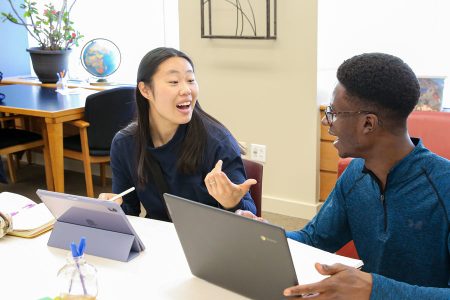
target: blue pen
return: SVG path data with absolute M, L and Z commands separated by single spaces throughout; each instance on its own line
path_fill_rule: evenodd
M 78 252 L 79 256 L 82 256 L 84 253 L 85 248 L 86 244 L 86 239 L 85 237 L 81 237 L 80 243 L 78 248 Z
M 71 250 L 76 266 L 78 270 L 80 279 L 82 286 L 84 294 L 85 295 L 87 295 L 87 291 L 85 285 L 84 279 L 80 269 L 80 267 L 77 259 L 74 259 L 79 257 L 83 254 L 80 254 L 75 243 L 76 242 L 72 242 L 70 246 L 71 246 Z M 84 251 L 85 243 L 85 238 L 82 238 L 80 241 L 80 245 L 81 247 L 83 243 L 84 244 L 82 248 L 80 247 L 80 249 Z M 69 288 L 69 292 L 70 292 L 72 284 L 72 281 Z

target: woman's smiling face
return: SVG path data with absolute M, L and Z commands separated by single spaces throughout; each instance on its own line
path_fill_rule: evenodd
M 140 87 L 141 92 L 145 98 L 147 98 L 150 104 L 150 113 L 151 123 L 160 124 L 157 126 L 166 125 L 173 126 L 188 123 L 191 119 L 194 108 L 198 98 L 198 85 L 196 81 L 192 66 L 186 59 L 179 57 L 171 57 L 160 64 L 152 79 L 151 87 L 145 86 Z

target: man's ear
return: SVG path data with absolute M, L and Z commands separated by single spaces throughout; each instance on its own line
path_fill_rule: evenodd
M 153 94 L 151 88 L 143 82 L 142 81 L 138 83 L 138 88 L 143 97 L 144 97 L 149 100 L 152 100 L 153 98 Z
M 372 132 L 376 130 L 379 125 L 379 123 L 378 116 L 374 114 L 366 114 L 364 119 L 363 128 L 363 133 L 367 134 Z

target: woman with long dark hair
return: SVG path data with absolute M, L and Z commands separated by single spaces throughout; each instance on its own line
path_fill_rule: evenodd
M 116 134 L 111 146 L 112 189 L 115 194 L 134 186 L 137 190 L 123 197 L 122 207 L 126 214 L 140 215 L 142 204 L 146 211 L 146 217 L 161 220 L 170 220 L 161 194 L 166 192 L 195 201 L 229 210 L 244 209 L 256 213 L 255 205 L 248 192 L 250 186 L 257 182 L 253 179 L 246 180 L 245 172 L 241 156 L 241 149 L 233 136 L 222 124 L 202 110 L 198 102 L 198 87 L 195 77 L 192 60 L 184 53 L 175 49 L 162 47 L 151 51 L 144 56 L 138 68 L 136 95 L 137 111 L 137 119 L 126 128 Z M 112 194 L 101 194 L 100 198 L 110 198 Z

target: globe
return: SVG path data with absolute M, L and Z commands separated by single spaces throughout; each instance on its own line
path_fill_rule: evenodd
M 115 72 L 119 67 L 121 60 L 121 54 L 119 49 L 112 41 L 102 38 L 96 38 L 86 43 L 81 52 L 81 61 L 84 68 L 87 72 L 96 77 L 101 79 L 98 81 L 106 81 L 105 77 L 109 76 Z

